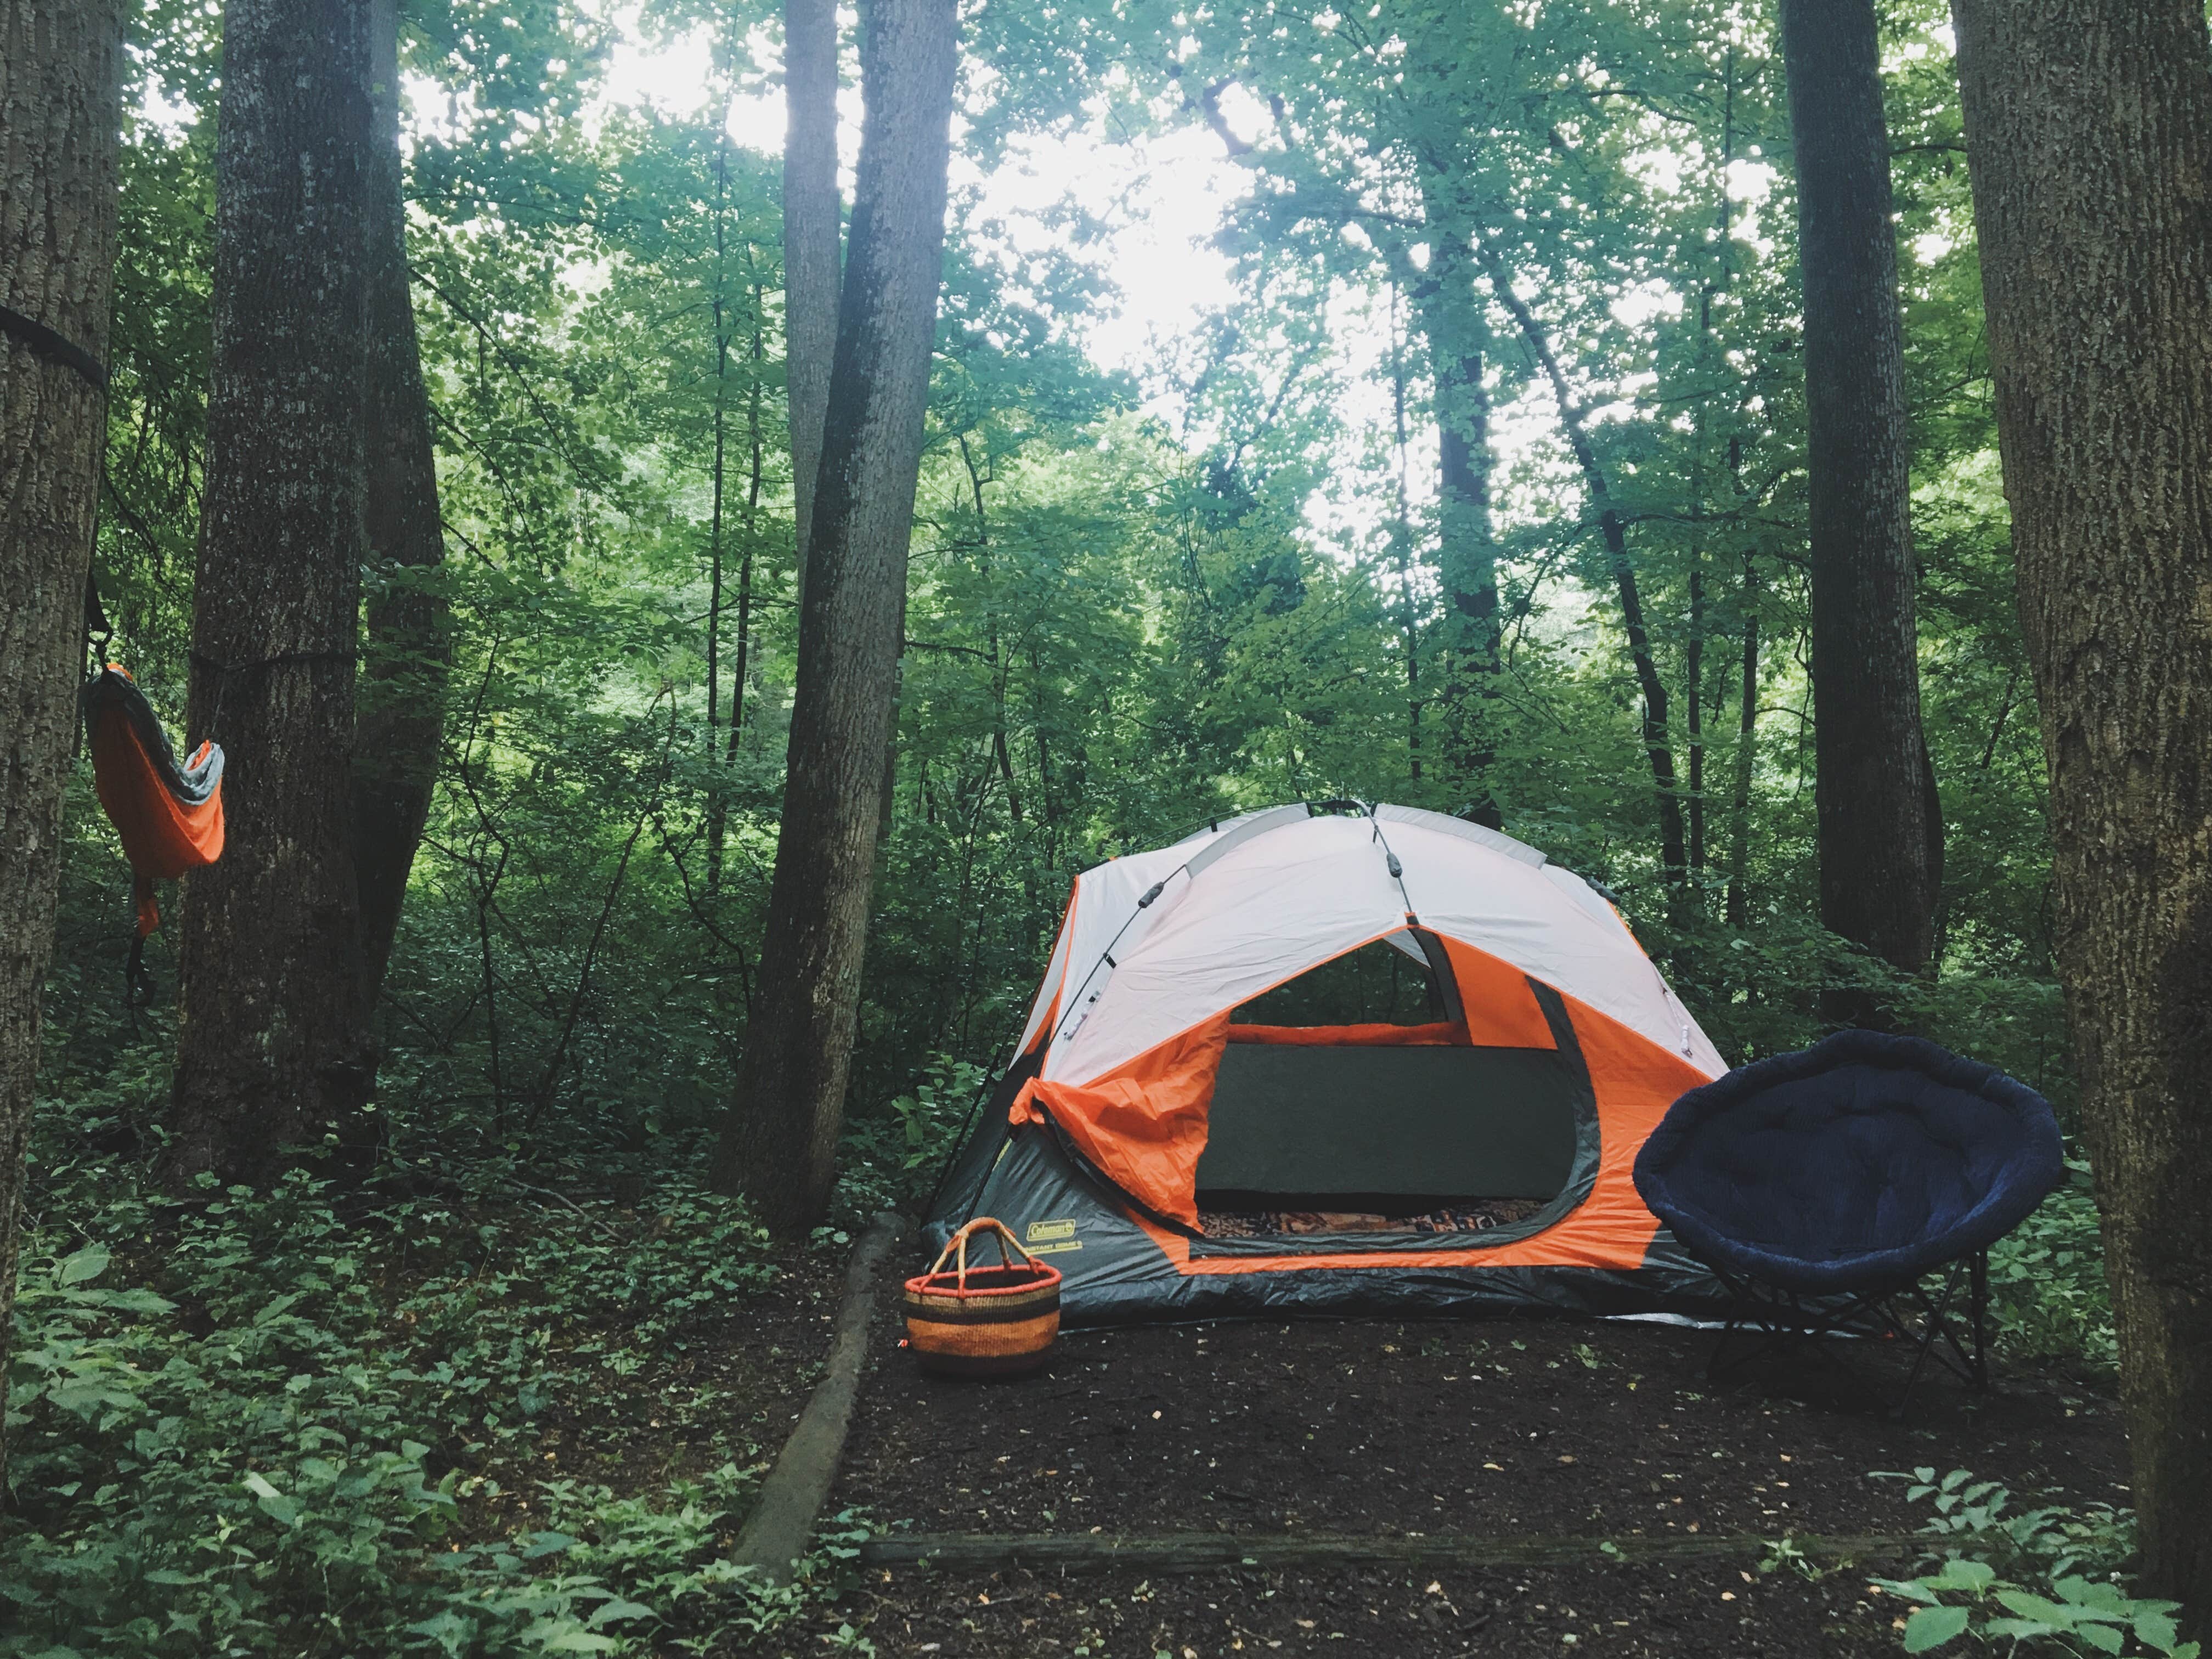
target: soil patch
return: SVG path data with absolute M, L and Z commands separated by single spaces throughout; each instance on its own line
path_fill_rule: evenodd
M 1807 1575 L 1784 1565 L 1764 1573 L 1755 1545 L 1740 1560 L 1607 1561 L 1596 1544 L 1613 1537 L 1905 1534 L 1927 1514 L 1873 1471 L 1929 1465 L 2004 1480 L 2021 1500 L 2127 1503 L 2124 1444 L 2114 1402 L 2063 1376 L 2000 1369 L 1996 1389 L 1978 1395 L 1948 1376 L 1924 1377 L 1902 1421 L 1878 1403 L 1900 1381 L 1899 1354 L 1881 1344 L 1825 1345 L 1726 1387 L 1705 1376 L 1713 1333 L 1646 1322 L 1559 1321 L 1249 1322 L 1071 1334 L 1044 1373 L 990 1384 L 933 1379 L 898 1349 L 898 1298 L 884 1297 L 876 1370 L 865 1385 L 832 1510 L 862 1507 L 878 1533 L 1469 1534 L 1591 1540 L 1591 1564 L 1538 1567 L 1212 1569 L 1188 1573 L 868 1567 L 824 1618 L 776 1644 L 801 1652 L 848 1623 L 886 1655 L 1204 1655 L 1317 1650 L 1344 1655 L 1564 1652 L 1894 1655 L 1901 1607 L 1869 1586 L 1897 1560 Z
M 1346 1321 L 1147 1328 L 1067 1334 L 1046 1373 L 990 1385 L 933 1379 L 896 1348 L 897 1298 L 886 1297 L 878 1370 L 864 1389 L 834 1504 L 866 1506 L 877 1522 L 929 1532 L 1419 1531 L 1595 1536 L 1648 1531 L 1862 1534 L 1914 1529 L 1901 1483 L 1869 1479 L 1870 1471 L 1929 1465 L 2004 1480 L 2018 1495 L 2126 1503 L 2124 1444 L 2112 1401 L 2043 1376 L 2001 1372 L 1996 1389 L 1978 1395 L 1946 1376 L 1923 1378 L 1903 1420 L 1893 1419 L 1844 1364 L 1895 1387 L 1894 1357 L 1872 1343 L 1826 1344 L 1789 1372 L 1723 1388 L 1705 1378 L 1712 1333 L 1638 1322 L 1516 1321 L 1417 1323 Z
M 763 1651 L 820 1652 L 842 1624 L 866 1636 L 883 1659 L 1029 1659 L 1043 1655 L 1112 1656 L 1112 1659 L 1219 1659 L 1220 1656 L 1386 1659 L 1591 1653 L 1688 1659 L 1762 1656 L 1896 1659 L 1903 1605 L 1871 1588 L 1866 1571 L 1836 1571 L 1814 1581 L 1789 1571 L 1760 1575 L 1753 1565 L 1616 1565 L 1519 1572 L 1472 1570 L 1407 1575 L 1376 1570 L 1298 1573 L 1226 1571 L 1170 1578 L 1048 1577 L 1016 1571 L 975 1580 L 915 1572 L 872 1574 L 826 1614 Z

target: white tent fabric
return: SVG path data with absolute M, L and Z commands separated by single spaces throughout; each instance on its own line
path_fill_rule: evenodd
M 1616 1020 L 1712 1076 L 1726 1065 L 1610 907 L 1579 879 L 1511 838 L 1420 810 L 1383 805 L 1370 817 L 1304 815 L 1297 807 L 1241 819 L 1242 837 L 1190 876 L 1184 866 L 1236 827 L 1227 823 L 1164 850 L 1117 860 L 1084 874 L 1023 1047 L 1064 985 L 1043 1077 L 1079 1084 L 1097 1080 L 1167 1038 L 1359 945 L 1402 931 L 1409 909 L 1424 927 L 1498 957 Z M 1160 897 L 1140 911 L 1138 900 L 1162 881 Z M 1403 874 L 1389 872 L 1394 854 Z
M 1103 980 L 1085 985 L 1093 969 L 1110 950 L 1117 961 L 1125 957 L 1160 915 L 1159 903 L 1140 908 L 1139 901 L 1150 889 L 1184 866 L 1194 855 L 1237 830 L 1273 816 L 1283 819 L 1304 816 L 1303 808 L 1273 808 L 1228 818 L 1204 826 L 1168 847 L 1124 855 L 1084 872 L 1078 880 L 1070 914 L 1065 917 L 1048 970 L 1015 1053 L 1025 1053 L 1052 1008 L 1073 963 L 1074 979 L 1061 1008 L 1061 1018 Z

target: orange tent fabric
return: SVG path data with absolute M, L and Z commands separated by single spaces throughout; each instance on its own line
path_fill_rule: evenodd
M 1557 1048 L 1556 1040 L 1522 970 L 1492 954 L 1440 934 L 1457 987 L 1468 1028 L 1468 1041 L 1477 1047 Z
M 1109 1077 L 1090 1087 L 1031 1079 L 1010 1107 L 1011 1121 L 1038 1123 L 1048 1111 L 1051 1121 L 1099 1171 L 1141 1203 L 1188 1226 L 1196 1226 L 1195 1170 L 1206 1139 L 1208 1107 L 1230 1027 L 1224 1012 L 1148 1051 Z

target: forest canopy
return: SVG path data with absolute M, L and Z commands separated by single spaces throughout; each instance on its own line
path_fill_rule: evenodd
M 1609 890 L 1731 1059 L 1788 1048 L 1819 1030 L 1820 992 L 1889 972 L 1816 925 L 1802 387 L 1789 127 L 1773 23 L 1760 8 L 1669 3 L 1466 15 L 1458 8 L 1190 17 L 1162 7 L 983 8 L 969 22 L 957 97 L 959 146 L 914 542 L 887 836 L 871 921 L 852 1106 L 866 1125 L 944 1069 L 1001 1063 L 1075 870 L 1237 809 L 1337 795 L 1493 813 L 1504 828 Z M 454 653 L 434 802 L 379 1008 L 379 1104 L 398 1141 L 641 1169 L 713 1119 L 745 1039 L 778 814 L 795 653 L 773 14 L 669 3 L 612 17 L 565 5 L 410 7 L 403 30 L 409 276 L 434 421 Z M 1909 383 L 1925 724 L 1948 838 L 1933 965 L 1898 988 L 1919 1025 L 2063 1097 L 2067 1067 L 2050 962 L 2040 757 L 2013 602 L 1962 143 L 1942 7 L 1890 8 L 1883 42 Z M 98 582 L 123 659 L 161 707 L 183 708 L 204 430 L 219 21 L 206 6 L 157 6 L 135 19 Z M 126 872 L 85 798 L 75 803 L 47 1040 L 49 1085 L 149 1133 L 173 963 L 153 939 L 154 1006 L 125 1009 L 118 968 Z M 1573 426 L 1583 433 L 1622 531 L 1649 645 L 1634 650 Z M 1471 228 L 1484 259 L 1458 316 L 1437 325 L 1436 224 Z M 1654 787 L 1638 654 L 1663 690 L 1673 789 Z M 1495 672 L 1469 675 L 1471 632 L 1495 629 Z M 1467 592 L 1489 570 L 1495 611 L 1470 617 Z

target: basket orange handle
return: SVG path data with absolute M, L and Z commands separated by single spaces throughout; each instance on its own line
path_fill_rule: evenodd
M 1002 1267 L 1010 1269 L 1015 1266 L 1014 1255 L 1019 1255 L 1023 1264 L 1034 1269 L 1038 1265 L 1006 1226 L 994 1218 L 981 1217 L 967 1223 L 952 1236 L 929 1272 L 933 1277 L 943 1271 L 947 1258 L 957 1255 L 957 1285 L 964 1294 L 968 1262 L 968 1248 L 971 1236 L 985 1232 L 998 1247 Z

